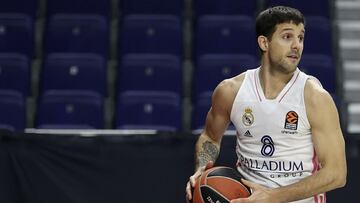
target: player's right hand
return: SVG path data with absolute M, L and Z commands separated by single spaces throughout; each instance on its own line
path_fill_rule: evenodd
M 188 183 L 187 181 L 186 190 L 186 199 L 187 203 L 190 203 L 192 199 L 192 189 L 195 185 L 196 181 L 203 173 L 205 171 L 208 169 L 213 167 L 214 165 L 215 164 L 211 161 L 209 161 L 206 166 L 201 167 L 191 176 L 190 177 Z

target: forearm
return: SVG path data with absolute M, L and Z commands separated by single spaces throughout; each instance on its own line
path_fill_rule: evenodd
M 210 161 L 215 162 L 219 154 L 220 150 L 220 144 L 210 138 L 205 134 L 204 133 L 200 135 L 195 148 L 195 167 L 196 171 L 199 167 L 207 166 L 205 165 Z
M 323 193 L 340 187 L 343 187 L 346 181 L 346 172 L 332 169 L 321 169 L 321 170 L 308 177 L 303 179 L 296 183 L 290 185 L 277 188 L 273 190 L 274 194 L 277 198 L 281 200 L 280 202 L 289 202 L 307 198 L 311 197 L 317 194 Z

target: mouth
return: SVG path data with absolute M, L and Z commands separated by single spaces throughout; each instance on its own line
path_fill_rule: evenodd
M 300 58 L 296 55 L 288 55 L 287 57 L 293 60 L 298 60 Z

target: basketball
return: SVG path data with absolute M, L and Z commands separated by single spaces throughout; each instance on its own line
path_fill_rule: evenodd
M 242 177 L 239 172 L 232 168 L 221 166 L 217 166 L 219 167 L 214 167 L 207 170 L 197 179 L 194 189 L 193 196 L 193 203 L 229 203 L 233 199 L 248 197 L 251 194 L 250 189 L 241 182 Z

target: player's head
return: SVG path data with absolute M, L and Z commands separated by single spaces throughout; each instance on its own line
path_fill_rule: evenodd
M 283 6 L 275 6 L 277 7 L 272 7 L 267 9 L 263 11 L 257 16 L 256 21 L 256 37 L 263 36 L 267 37 L 270 41 L 271 39 L 273 34 L 276 30 L 276 26 L 283 23 L 292 23 L 297 25 L 301 24 L 305 25 L 305 20 L 303 14 L 298 10 L 294 8 Z
M 285 72 L 291 72 L 295 70 L 300 60 L 303 49 L 303 41 L 305 33 L 305 20 L 303 14 L 296 9 L 283 6 L 277 6 L 266 9 L 259 14 L 256 20 L 256 33 L 260 50 L 261 50 L 262 55 L 270 64 L 270 66 L 276 67 Z

